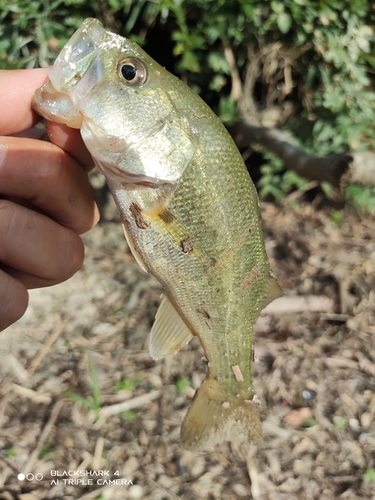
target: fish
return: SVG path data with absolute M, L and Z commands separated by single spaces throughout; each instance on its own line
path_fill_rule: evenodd
M 261 427 L 251 374 L 253 326 L 262 308 L 282 293 L 271 271 L 264 243 L 261 214 L 257 192 L 238 150 L 221 121 L 196 93 L 155 61 L 134 42 L 106 30 L 98 20 L 90 18 L 84 21 L 59 54 L 43 86 L 35 92 L 33 108 L 45 118 L 80 130 L 83 140 L 100 172 L 104 174 L 119 211 L 128 245 L 141 268 L 156 277 L 165 291 L 150 334 L 150 354 L 155 360 L 175 354 L 194 337 L 199 337 L 207 362 L 206 377 L 193 399 L 181 426 L 181 441 L 184 448 L 195 451 L 209 450 L 220 442 L 260 443 Z

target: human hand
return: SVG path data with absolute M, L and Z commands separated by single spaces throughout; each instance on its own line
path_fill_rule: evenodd
M 41 139 L 47 135 L 43 129 L 31 129 L 40 119 L 30 107 L 35 90 L 42 85 L 48 73 L 48 69 L 0 71 L 0 285 L 0 332 L 25 314 L 28 302 L 28 289 L 53 285 L 66 280 L 81 268 L 85 250 L 79 235 L 93 227 L 99 219 L 99 213 L 95 203 L 93 191 L 89 183 L 87 173 L 93 166 L 92 160 L 80 137 L 79 131 L 54 123 L 46 124 L 51 143 Z

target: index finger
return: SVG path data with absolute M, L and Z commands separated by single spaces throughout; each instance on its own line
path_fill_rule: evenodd
M 1 111 L 0 118 L 0 135 L 9 135 L 23 131 L 31 127 L 41 119 L 32 109 L 31 104 L 35 90 L 43 84 L 49 72 L 49 68 L 39 68 L 37 69 L 7 70 L 0 70 L 0 107 Z
M 47 130 L 50 141 L 68 153 L 83 167 L 86 172 L 88 172 L 94 168 L 94 162 L 81 137 L 80 130 L 70 128 L 66 125 L 60 123 L 56 123 L 48 121 L 47 124 Z
M 36 89 L 43 85 L 51 68 L 40 68 L 38 69 L 8 70 L 0 70 L 0 109 L 2 110 L 0 116 L 0 135 L 12 135 L 26 130 L 42 119 L 32 108 L 31 103 Z M 52 142 L 66 151 L 83 166 L 86 171 L 90 171 L 94 166 L 93 160 L 82 141 L 79 130 L 71 129 L 62 124 L 47 122 L 47 131 Z
M 1 195 L 8 197 L 29 201 L 60 224 L 73 230 L 79 234 L 86 232 L 94 226 L 99 219 L 99 215 L 95 200 L 94 194 L 86 173 L 79 166 L 74 159 L 60 148 L 49 142 L 17 137 L 0 137 L 0 177 Z

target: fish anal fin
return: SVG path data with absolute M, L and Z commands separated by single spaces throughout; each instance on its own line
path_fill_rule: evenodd
M 193 451 L 199 451 L 208 450 L 215 445 L 225 441 L 230 441 L 240 443 L 251 443 L 259 444 L 261 437 L 261 427 L 257 407 L 253 400 L 246 400 L 222 389 L 217 382 L 208 376 L 198 390 L 184 420 L 181 431 L 181 438 L 183 447 Z
M 150 336 L 150 354 L 153 359 L 159 359 L 176 353 L 186 344 L 192 339 L 193 335 L 175 308 L 166 296 L 164 296 L 157 312 Z
M 265 293 L 261 307 L 262 310 L 264 308 L 274 300 L 282 296 L 284 294 L 283 293 L 280 287 L 275 278 L 272 274 L 269 274 L 268 281 L 265 288 Z

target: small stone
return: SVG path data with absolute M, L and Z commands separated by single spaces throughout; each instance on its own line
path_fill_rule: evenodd
M 362 431 L 361 425 L 360 424 L 358 420 L 359 419 L 352 418 L 350 419 L 349 420 L 349 425 L 352 431 L 357 433 L 361 433 Z
M 308 458 L 304 458 L 303 460 L 301 459 L 296 459 L 293 464 L 293 472 L 297 475 L 309 475 L 311 474 L 312 466 L 312 460 Z
M 367 431 L 370 427 L 372 422 L 372 415 L 368 412 L 364 412 L 361 416 L 360 420 L 362 428 Z
M 321 498 L 319 494 L 320 492 L 320 487 L 317 481 L 313 480 L 309 480 L 307 484 L 308 484 L 306 491 L 309 491 L 311 498 Z
M 202 374 L 197 372 L 193 372 L 191 379 L 191 386 L 196 390 L 200 387 L 203 381 L 203 379 Z
M 290 477 L 292 478 L 289 478 L 280 485 L 279 488 L 281 492 L 290 493 L 296 492 L 297 491 L 301 488 L 301 484 L 300 480 Z
M 204 460 L 200 459 L 197 459 L 191 469 L 191 475 L 192 477 L 196 477 L 201 476 L 201 475 L 205 469 L 205 464 Z
M 131 485 L 129 489 L 129 497 L 132 499 L 136 499 L 134 500 L 140 499 L 144 497 L 143 490 L 143 488 L 139 485 Z
M 250 494 L 250 488 L 246 488 L 243 484 L 239 483 L 237 483 L 233 485 L 232 488 L 235 493 L 237 497 L 245 497 L 249 498 Z
M 168 489 L 172 489 L 174 485 L 174 483 L 173 479 L 165 474 L 160 474 L 158 477 L 158 481 L 157 481 L 160 486 L 168 490 Z
M 302 395 L 304 399 L 308 401 L 312 401 L 316 396 L 317 395 L 316 392 L 311 390 L 306 389 L 302 391 Z
M 292 452 L 292 455 L 295 456 L 305 455 L 307 453 L 316 453 L 317 447 L 315 443 L 310 439 L 307 436 L 300 441 L 296 444 Z
M 210 468 L 210 473 L 214 476 L 218 476 L 222 474 L 224 469 L 220 464 L 217 464 L 211 467 Z
M 124 477 L 129 477 L 132 473 L 140 468 L 140 466 L 139 462 L 136 457 L 130 457 L 125 463 L 123 467 L 122 473 Z
M 5 492 L 2 493 L 2 495 L 3 499 L 1 500 L 13 500 L 14 498 L 10 493 L 5 491 Z

